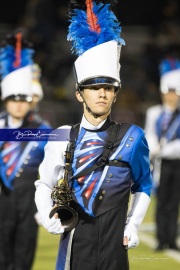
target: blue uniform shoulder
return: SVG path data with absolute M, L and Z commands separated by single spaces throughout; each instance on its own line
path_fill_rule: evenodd
M 130 142 L 134 142 L 143 137 L 144 137 L 145 133 L 143 129 L 140 127 L 136 125 L 132 124 L 131 126 L 126 133 L 124 137 L 124 139 L 127 143 L 127 141 Z
M 132 154 L 136 145 L 140 143 L 138 142 L 141 141 L 144 136 L 144 130 L 138 126 L 133 124 L 132 124 L 126 132 L 119 144 L 116 150 L 111 157 L 111 159 L 116 158 L 120 155 L 122 157 L 122 161 L 124 161 L 128 163 L 132 162 L 131 161 Z

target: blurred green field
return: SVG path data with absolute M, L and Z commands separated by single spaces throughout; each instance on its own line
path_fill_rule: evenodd
M 154 252 L 154 250 L 146 245 L 141 241 L 139 246 L 135 249 L 129 250 L 129 254 L 130 270 L 169 270 L 171 269 L 176 270 L 180 270 L 180 263 L 163 252 Z M 32 270 L 54 270 L 55 268 L 56 257 L 58 249 L 59 240 L 59 236 L 49 234 L 44 228 L 40 227 L 38 242 L 38 246 L 35 259 L 34 266 Z M 154 197 L 153 197 L 149 208 L 145 218 L 143 224 L 150 223 L 154 222 L 154 211 L 156 202 Z M 154 237 L 154 232 L 146 232 L 153 237 Z
M 34 264 L 33 270 L 53 270 L 55 269 L 56 257 L 58 250 L 59 240 L 60 236 L 56 235 L 52 235 L 46 231 L 43 227 L 40 227 L 38 243 L 38 245 L 35 259 Z

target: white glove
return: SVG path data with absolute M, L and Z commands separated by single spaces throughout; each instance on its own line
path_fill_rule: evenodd
M 147 210 L 150 202 L 150 198 L 146 193 L 142 192 L 136 192 L 136 193 L 131 195 L 131 199 L 128 216 L 127 215 L 127 220 L 124 232 L 124 237 L 127 237 L 128 239 L 128 248 L 135 248 L 139 243 L 139 239 L 137 233 L 139 226 L 142 222 L 146 213 Z
M 139 244 L 139 238 L 137 234 L 137 230 L 134 229 L 134 227 L 129 225 L 129 226 L 126 225 L 124 233 L 124 237 L 127 237 L 128 239 L 128 249 L 137 247 Z
M 64 228 L 59 218 L 55 218 L 55 216 L 54 216 L 51 218 L 49 218 L 50 211 L 54 208 L 51 207 L 49 208 L 48 208 L 44 211 L 42 219 L 42 225 L 44 226 L 46 230 L 52 234 L 60 234 L 64 232 Z

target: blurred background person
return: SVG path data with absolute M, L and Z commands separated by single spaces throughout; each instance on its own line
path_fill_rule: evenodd
M 31 110 L 38 115 L 35 116 L 40 117 L 39 112 L 39 102 L 43 100 L 44 95 L 42 86 L 40 82 L 41 72 L 41 70 L 38 64 L 34 63 L 32 66 L 32 92 L 31 96 L 32 96 L 31 106 Z M 0 118 L 5 116 L 7 113 L 6 109 L 5 111 L 4 109 L 0 114 Z
M 40 80 L 41 74 L 41 70 L 38 64 L 37 65 L 36 63 L 32 65 L 32 100 L 31 107 L 34 112 L 38 112 L 39 108 L 39 102 L 43 99 L 44 95 L 42 86 Z
M 162 250 L 166 248 L 177 250 L 179 249 L 176 242 L 178 230 L 178 216 L 180 197 L 180 102 L 180 59 L 170 57 L 163 60 L 160 65 L 160 87 L 162 104 L 151 107 L 147 110 L 145 127 L 146 135 L 150 150 L 151 158 L 153 165 L 153 176 L 155 183 L 155 188 L 157 188 L 157 206 L 155 220 L 156 218 L 156 235 L 158 243 L 156 249 L 157 250 Z
M 35 191 L 34 182 L 38 176 L 38 168 L 44 156 L 44 151 L 45 141 L 25 141 L 15 140 L 11 141 L 10 137 L 8 141 L 0 141 L 0 244 L 0 270 L 30 270 L 34 259 L 38 232 L 37 215 L 37 211 L 34 200 L 34 195 Z M 37 118 L 32 110 L 32 72 L 33 56 L 34 52 L 30 44 L 23 36 L 21 32 L 10 35 L 2 42 L 2 46 L 0 50 L 1 78 L 1 98 L 3 101 L 6 111 L 0 119 L 1 134 L 5 134 L 7 129 L 42 129 L 51 128 Z
M 42 120 L 44 123 L 45 124 L 50 125 L 48 121 L 43 117 L 41 115 L 39 107 L 40 102 L 43 100 L 44 96 L 43 89 L 42 85 L 40 81 L 41 75 L 41 70 L 40 66 L 36 63 L 35 62 L 32 66 L 32 95 L 31 110 L 33 111 L 33 115 L 36 120 L 41 122 Z

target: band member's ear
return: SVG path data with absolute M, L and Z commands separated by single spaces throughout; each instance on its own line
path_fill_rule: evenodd
M 76 91 L 75 93 L 76 97 L 79 102 L 83 102 L 83 99 L 79 92 L 80 91 Z

